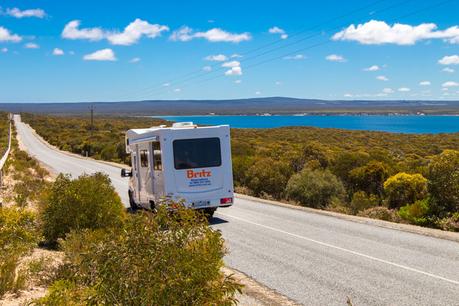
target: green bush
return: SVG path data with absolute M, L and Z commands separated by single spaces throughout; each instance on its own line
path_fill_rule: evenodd
M 350 171 L 349 176 L 355 190 L 359 190 L 364 191 L 369 194 L 375 194 L 382 198 L 383 190 L 383 184 L 388 176 L 388 172 L 386 164 L 382 162 L 373 160 L 364 166 L 359 167 L 354 169 Z
M 401 218 L 413 224 L 420 225 L 428 225 L 429 221 L 428 215 L 430 210 L 429 203 L 429 199 L 425 199 L 423 200 L 419 200 L 411 204 L 404 206 L 399 209 L 398 214 Z
M 384 183 L 384 190 L 387 197 L 387 200 L 390 208 L 398 208 L 402 206 L 407 204 L 411 204 L 418 200 L 425 198 L 427 194 L 427 180 L 420 174 L 409 174 L 402 172 L 388 178 Z
M 360 211 L 362 211 L 369 208 L 378 206 L 380 202 L 380 200 L 377 196 L 370 194 L 372 195 L 367 195 L 366 193 L 362 191 L 357 191 L 359 192 L 354 193 L 351 201 L 349 205 L 353 214 L 357 214 Z
M 45 205 L 41 213 L 41 218 L 43 225 L 43 231 L 45 238 L 48 243 L 55 244 L 59 238 L 64 238 L 66 234 L 73 230 L 107 228 L 111 228 L 120 226 L 124 217 L 124 210 L 120 199 L 110 182 L 109 176 L 99 173 L 92 175 L 83 175 L 75 180 L 71 180 L 69 176 L 61 175 L 58 177 L 50 189 Z
M 247 174 L 248 178 L 246 184 L 257 196 L 263 193 L 270 194 L 279 200 L 284 192 L 285 187 L 291 172 L 291 170 L 288 164 L 269 158 L 263 158 L 258 160 L 248 169 Z
M 31 212 L 16 208 L 0 208 L 0 298 L 7 292 L 17 290 L 21 286 L 23 279 L 17 269 L 19 259 L 33 248 L 39 240 L 37 233 L 35 218 Z
M 221 271 L 225 252 L 224 243 L 220 233 L 208 226 L 206 219 L 194 211 L 179 208 L 171 214 L 163 205 L 156 214 L 140 213 L 128 217 L 122 228 L 111 230 L 86 230 L 70 234 L 62 245 L 66 256 L 64 265 L 60 272 L 61 278 L 51 289 L 47 296 L 37 304 L 56 305 L 69 304 L 82 305 L 87 303 L 99 305 L 230 305 L 236 302 L 234 295 L 242 287 L 231 277 L 225 276 Z
M 357 214 L 358 216 L 370 218 L 374 219 L 378 219 L 393 222 L 399 222 L 402 220 L 401 219 L 398 215 L 395 210 L 388 209 L 388 208 L 383 206 L 379 206 L 377 207 L 373 207 L 362 211 Z
M 433 200 L 432 203 L 432 209 L 434 213 L 441 217 L 445 216 L 449 212 L 459 212 L 459 151 L 451 150 L 445 150 L 443 153 L 433 158 L 429 166 L 429 171 L 428 180 L 429 178 L 428 188 Z
M 340 180 L 329 171 L 317 169 L 313 170 L 306 168 L 299 173 L 292 176 L 288 182 L 286 189 L 286 193 L 288 198 L 299 202 L 301 205 L 318 208 L 323 208 L 332 202 L 333 199 L 342 198 L 344 194 L 344 187 Z

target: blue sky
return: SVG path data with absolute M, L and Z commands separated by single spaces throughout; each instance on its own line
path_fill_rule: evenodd
M 0 17 L 0 102 L 48 102 L 105 101 L 160 99 L 224 99 L 275 96 L 330 99 L 450 99 L 459 100 L 459 1 L 420 1 L 398 0 L 366 1 L 198 1 L 103 1 L 48 1 L 2 1 Z

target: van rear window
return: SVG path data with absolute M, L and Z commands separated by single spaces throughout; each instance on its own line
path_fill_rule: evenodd
M 216 167 L 221 166 L 221 153 L 220 138 L 200 138 L 198 139 L 187 139 L 175 140 L 173 141 L 174 159 L 175 169 L 180 170 L 187 169 L 211 167 Z

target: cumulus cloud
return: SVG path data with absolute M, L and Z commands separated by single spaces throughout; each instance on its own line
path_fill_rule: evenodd
M 295 54 L 297 55 L 286 56 L 282 59 L 289 60 L 302 60 L 306 58 L 303 54 Z
M 402 87 L 397 90 L 400 92 L 410 92 L 411 90 L 411 89 L 406 87 Z
M 141 61 L 142 60 L 138 57 L 136 57 L 132 58 L 130 61 L 129 59 L 129 63 L 137 63 Z
M 437 62 L 440 64 L 443 65 L 459 65 L 459 55 L 454 55 L 450 56 L 445 56 Z
M 16 34 L 12 34 L 9 30 L 5 28 L 0 26 L 0 42 L 18 42 L 22 41 L 22 37 Z
M 230 76 L 242 75 L 242 70 L 240 66 L 236 66 L 238 67 L 233 67 L 225 72 L 225 75 Z
M 73 20 L 66 24 L 63 30 L 61 35 L 63 38 L 70 39 L 74 40 L 79 39 L 94 41 L 102 40 L 105 36 L 104 32 L 101 28 L 95 27 L 97 28 L 88 28 L 80 29 L 79 27 L 82 21 L 78 20 Z
M 391 88 L 385 88 L 381 91 L 386 94 L 390 94 L 394 93 L 394 90 Z
M 27 43 L 23 46 L 27 49 L 38 49 L 41 47 L 38 44 L 29 42 L 30 43 Z
M 429 81 L 422 81 L 418 84 L 421 86 L 430 86 L 431 84 L 431 82 Z
M 145 35 L 147 37 L 151 38 L 155 38 L 161 35 L 161 32 L 167 31 L 170 29 L 166 26 L 157 24 L 151 24 L 146 21 L 137 18 L 127 26 L 125 28 L 123 32 L 114 32 L 107 35 L 107 38 L 110 43 L 114 45 L 131 45 L 137 43 L 141 37 Z
M 212 71 L 212 67 L 210 66 L 204 66 L 202 69 L 203 71 L 208 72 Z
M 333 40 L 352 41 L 356 41 L 360 43 L 369 45 L 374 44 L 387 44 L 408 45 L 412 45 L 421 40 L 434 39 L 443 39 L 451 43 L 459 43 L 459 26 L 454 26 L 442 31 L 437 29 L 437 25 L 433 23 L 425 23 L 415 26 L 397 23 L 390 25 L 383 21 L 371 20 L 366 23 L 356 25 L 352 24 L 345 29 L 331 36 Z
M 64 55 L 64 51 L 62 49 L 58 48 L 54 48 L 52 54 L 56 56 L 60 56 Z
M 242 58 L 243 56 L 239 54 L 235 54 L 237 53 L 233 54 L 229 57 L 234 58 Z
M 226 61 L 228 59 L 227 56 L 226 56 L 222 54 L 218 54 L 216 55 L 210 55 L 206 57 L 205 56 L 205 60 L 210 61 L 220 61 L 218 62 Z
M 268 30 L 270 34 L 280 34 L 281 39 L 287 39 L 288 37 L 288 35 L 286 34 L 285 30 L 282 29 L 276 26 L 275 26 L 273 27 L 272 27 Z
M 176 88 L 175 87 L 174 92 L 181 92 L 181 89 L 180 88 Z
M 30 17 L 43 18 L 47 15 L 46 14 L 44 10 L 39 8 L 35 9 L 20 10 L 19 8 L 9 8 L 6 10 L 6 14 L 13 17 L 18 18 L 25 18 Z
M 449 67 L 446 67 L 442 69 L 443 72 L 452 73 L 456 72 L 455 71 L 455 70 Z
M 364 71 L 374 72 L 375 71 L 379 71 L 381 68 L 377 65 L 372 65 L 372 66 L 365 68 L 364 67 Z
M 444 88 L 455 87 L 459 87 L 459 83 L 454 81 L 448 81 L 442 84 L 443 89 Z
M 116 31 L 106 31 L 99 27 L 89 28 L 80 28 L 81 21 L 77 20 L 74 20 L 66 24 L 62 32 L 62 37 L 68 39 L 74 40 L 79 39 L 94 41 L 98 41 L 106 38 L 112 45 L 124 45 L 126 46 L 134 44 L 138 42 L 142 36 L 153 38 L 159 37 L 161 33 L 170 29 L 166 26 L 157 24 L 151 24 L 146 21 L 137 18 L 127 26 L 126 26 L 122 32 Z
M 84 56 L 83 59 L 89 61 L 115 61 L 117 60 L 114 53 L 112 49 L 107 48 L 105 49 L 99 50 L 92 53 Z
M 222 64 L 222 67 L 227 67 L 229 68 L 238 67 L 240 66 L 240 62 L 238 61 L 228 61 L 230 62 L 226 62 Z
M 334 62 L 345 62 L 346 60 L 343 56 L 335 54 L 331 54 L 331 55 L 326 56 L 326 60 Z
M 376 79 L 382 81 L 388 81 L 389 80 L 386 76 L 380 75 L 381 76 L 377 76 Z
M 186 42 L 198 38 L 205 39 L 210 42 L 227 42 L 238 43 L 243 41 L 247 41 L 251 39 L 251 35 L 247 32 L 243 33 L 231 33 L 223 30 L 219 28 L 214 28 L 204 32 L 194 32 L 190 27 L 184 26 L 178 30 L 174 31 L 170 37 L 171 40 L 175 41 L 179 41 Z

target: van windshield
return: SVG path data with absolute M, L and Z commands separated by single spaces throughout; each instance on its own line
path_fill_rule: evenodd
M 175 169 L 180 170 L 187 169 L 211 167 L 216 167 L 221 166 L 221 155 L 220 138 L 201 138 L 199 139 L 187 139 L 175 140 L 173 141 L 174 159 Z

